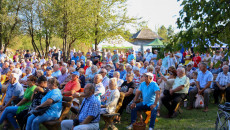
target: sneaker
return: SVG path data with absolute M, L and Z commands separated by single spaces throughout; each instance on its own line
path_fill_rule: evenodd
M 131 130 L 133 127 L 132 123 L 131 125 L 127 126 L 126 128 L 129 130 Z

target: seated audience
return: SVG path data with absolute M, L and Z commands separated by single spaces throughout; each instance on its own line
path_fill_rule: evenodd
M 134 96 L 133 91 L 135 87 L 135 83 L 133 81 L 134 74 L 132 73 L 127 73 L 126 76 L 126 81 L 124 81 L 122 85 L 120 85 L 122 86 L 118 88 L 120 92 L 124 92 L 125 93 L 125 97 L 123 101 L 122 105 L 118 112 L 119 114 L 120 112 L 120 115 L 117 120 L 118 120 L 119 123 L 120 121 L 121 116 L 123 112 L 123 111 L 126 107 L 133 99 L 135 95 Z
M 144 111 L 151 111 L 151 117 L 149 127 L 150 130 L 154 129 L 155 122 L 156 118 L 158 103 L 160 96 L 160 90 L 156 82 L 153 82 L 153 74 L 148 72 L 149 73 L 145 73 L 145 82 L 142 82 L 138 90 L 136 90 L 136 94 L 132 104 L 131 107 L 132 111 L 131 112 L 131 125 L 126 128 L 128 129 L 132 129 L 133 125 L 137 118 L 137 112 Z M 143 101 L 139 103 L 137 103 L 137 100 L 139 97 L 141 93 L 143 97 Z
M 89 83 L 90 84 L 86 84 L 86 85 L 84 88 L 84 92 L 85 98 L 82 103 L 81 107 L 79 111 L 79 114 L 75 117 L 77 117 L 77 120 L 79 120 L 79 124 L 75 126 L 73 124 L 73 120 L 63 120 L 61 123 L 61 129 L 63 130 L 67 130 L 74 129 L 72 130 L 86 129 L 86 130 L 90 129 L 95 130 L 99 129 L 100 113 L 100 101 L 95 96 L 95 88 L 93 84 Z
M 215 104 L 219 104 L 219 97 L 222 91 L 223 93 L 230 85 L 230 72 L 228 72 L 229 70 L 229 66 L 227 65 L 225 65 L 221 68 L 223 68 L 223 72 L 220 72 L 217 77 L 216 80 L 215 84 L 214 85 L 214 94 L 213 94 L 214 96 Z M 226 93 L 226 100 L 230 95 L 227 95 Z
M 79 78 L 80 74 L 76 71 L 74 72 L 72 72 L 72 77 L 71 81 L 69 81 L 61 91 L 62 95 L 67 96 L 72 96 L 74 93 L 79 91 L 81 87 L 79 82 Z
M 120 97 L 120 93 L 118 89 L 117 88 L 117 79 L 115 78 L 111 78 L 109 82 L 109 87 L 106 91 L 105 94 L 102 95 L 101 98 L 102 96 L 101 101 L 101 110 L 100 114 L 110 113 L 108 114 L 110 114 L 115 112 L 119 97 Z
M 168 117 L 170 118 L 176 115 L 173 114 L 175 114 L 174 111 L 178 103 L 183 100 L 188 92 L 189 86 L 189 79 L 185 74 L 185 69 L 183 68 L 178 68 L 177 71 L 177 77 L 174 81 L 172 88 L 169 90 L 164 90 L 166 91 L 168 92 L 163 94 L 165 95 L 162 97 L 162 104 L 167 108 L 168 112 Z
M 193 107 L 194 97 L 195 99 L 196 94 L 202 95 L 203 93 L 204 97 L 204 107 L 205 107 L 203 111 L 206 112 L 208 111 L 208 108 L 209 96 L 212 91 L 210 87 L 211 84 L 213 80 L 213 76 L 211 72 L 207 70 L 207 65 L 205 63 L 201 63 L 200 66 L 200 71 L 202 71 L 198 73 L 197 82 L 197 87 L 193 89 L 189 92 L 189 105 L 188 110 L 191 110 Z
M 52 78 L 48 80 L 48 88 L 51 90 L 42 98 L 41 103 L 41 104 L 34 109 L 38 109 L 43 108 L 49 106 L 50 106 L 48 110 L 46 110 L 44 114 L 37 116 L 36 117 L 33 113 L 32 115 L 28 117 L 26 128 L 26 130 L 39 130 L 39 125 L 44 122 L 46 121 L 55 120 L 59 118 L 61 114 L 62 108 L 62 97 L 61 92 L 58 88 L 58 84 L 59 84 L 56 78 Z
M 15 118 L 14 117 L 22 111 L 29 108 L 29 107 L 31 103 L 31 97 L 35 88 L 38 87 L 35 84 L 37 80 L 38 79 L 34 76 L 32 75 L 27 78 L 27 82 L 26 82 L 28 86 L 24 94 L 24 96 L 22 100 L 15 106 L 10 106 L 6 107 L 4 111 L 3 112 L 2 116 L 0 118 L 0 124 L 2 124 L 5 119 L 8 119 L 13 126 L 14 128 L 19 130 L 19 127 L 17 123 Z

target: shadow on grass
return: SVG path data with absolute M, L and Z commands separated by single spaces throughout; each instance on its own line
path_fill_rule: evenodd
M 158 121 L 155 124 L 155 129 L 158 130 L 201 130 L 213 130 L 215 126 L 215 122 L 217 115 L 217 106 L 213 104 L 210 103 L 209 110 L 208 112 L 202 112 L 202 109 L 199 109 L 187 110 L 182 106 L 181 108 L 183 112 L 180 114 L 175 118 L 170 119 L 161 117 L 158 117 Z M 131 114 L 126 113 L 124 112 L 121 119 L 121 122 L 122 123 L 114 125 L 120 130 L 126 130 L 126 128 L 129 124 L 130 125 L 131 118 Z M 163 116 L 167 114 L 167 111 L 165 107 L 162 107 L 161 110 L 161 116 Z M 100 124 L 100 129 L 103 129 L 105 123 L 104 123 L 103 119 L 101 119 Z M 46 130 L 46 128 L 42 125 L 40 125 L 40 130 Z M 9 130 L 13 130 L 13 126 L 12 128 L 11 126 Z M 2 129 L 2 125 L 0 125 L 0 130 Z M 57 130 L 60 130 L 60 128 L 58 129 L 57 127 Z

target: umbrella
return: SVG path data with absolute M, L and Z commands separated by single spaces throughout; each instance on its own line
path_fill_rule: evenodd
M 165 46 L 162 41 L 157 38 L 158 39 L 156 39 L 148 44 L 144 46 L 152 46 L 154 48 L 164 48 Z

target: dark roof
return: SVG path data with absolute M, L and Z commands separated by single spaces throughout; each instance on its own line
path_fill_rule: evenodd
M 150 29 L 146 28 L 144 29 L 142 29 L 135 34 L 130 38 L 135 39 L 148 39 L 153 40 L 157 38 L 161 40 L 163 39 Z

